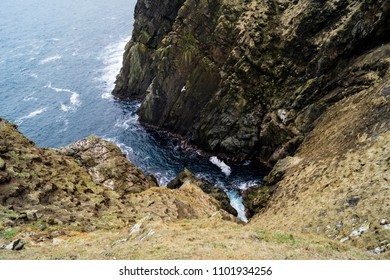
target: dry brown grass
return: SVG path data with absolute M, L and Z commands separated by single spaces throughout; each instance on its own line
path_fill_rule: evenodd
M 351 238 L 345 242 L 365 250 L 370 250 L 389 243 L 390 237 L 390 231 L 379 223 L 384 219 L 389 221 L 390 215 L 390 111 L 388 90 L 390 86 L 388 82 L 379 87 L 370 89 L 343 100 L 330 108 L 328 112 L 324 115 L 311 134 L 291 161 L 295 163 L 288 167 L 283 178 L 278 184 L 278 189 L 265 210 L 252 223 L 260 227 L 271 229 L 279 229 L 290 232 L 299 232 L 319 234 L 338 241 L 349 236 L 355 230 L 363 224 L 369 224 L 369 230 L 358 237 Z M 389 249 L 386 254 L 390 258 Z
M 111 231 L 97 231 L 90 233 L 69 232 L 65 235 L 39 243 L 33 243 L 27 238 L 28 242 L 25 249 L 19 252 L 0 250 L 0 259 L 86 259 L 90 260 L 103 259 L 130 259 L 134 260 L 141 259 L 197 259 L 234 259 L 238 260 L 251 259 L 371 259 L 379 257 L 371 253 L 364 251 L 317 236 L 297 234 L 291 234 L 279 231 L 266 231 L 250 225 L 242 225 L 222 220 L 220 216 L 216 215 L 207 219 L 191 220 L 184 220 L 166 224 L 159 222 L 153 222 L 143 221 L 139 232 L 130 236 L 130 228 Z

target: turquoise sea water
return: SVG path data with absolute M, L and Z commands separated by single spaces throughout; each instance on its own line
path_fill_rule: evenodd
M 132 161 L 148 174 L 153 174 L 163 186 L 185 167 L 189 168 L 192 172 L 216 184 L 227 191 L 233 206 L 239 210 L 240 217 L 244 219 L 243 208 L 238 190 L 259 182 L 265 171 L 250 164 L 230 166 L 230 175 L 225 166 L 214 159 L 200 157 L 197 152 L 183 149 L 177 139 L 170 138 L 166 134 L 148 130 L 138 124 L 136 110 L 140 107 L 138 102 L 114 100 L 111 95 L 116 75 L 120 69 L 124 47 L 131 35 L 135 0 L 1 0 L 0 5 L 0 116 L 18 124 L 21 131 L 38 145 L 46 147 L 56 147 L 66 145 L 90 134 L 95 134 L 116 143 L 128 157 Z

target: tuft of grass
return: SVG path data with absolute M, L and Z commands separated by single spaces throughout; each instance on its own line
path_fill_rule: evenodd
M 296 243 L 296 241 L 293 235 L 292 234 L 280 233 L 275 233 L 273 236 L 273 240 L 278 244 L 284 244 L 295 245 Z
M 279 244 L 293 245 L 297 245 L 297 241 L 293 235 L 288 233 L 278 232 L 269 231 L 263 230 L 257 230 L 253 236 L 256 240 L 262 241 Z
M 11 210 L 5 208 L 1 208 L 0 211 L 0 220 L 3 219 L 17 218 L 18 217 L 18 213 L 15 212 Z
M 11 239 L 15 237 L 19 232 L 17 229 L 13 228 L 9 228 L 5 230 L 4 229 L 3 236 L 6 239 Z

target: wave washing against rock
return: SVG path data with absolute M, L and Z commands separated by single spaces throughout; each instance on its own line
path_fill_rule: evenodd
M 241 195 L 236 191 L 227 191 L 226 193 L 230 201 L 231 206 L 235 209 L 237 210 L 238 215 L 237 217 L 246 223 L 248 222 L 248 220 L 245 214 L 245 207 L 243 203 L 243 199 Z
M 103 137 L 103 140 L 113 143 L 121 149 L 122 153 L 124 153 L 128 159 L 132 157 L 131 156 L 134 152 L 134 150 L 129 146 L 128 146 L 125 144 L 118 141 L 117 138 L 115 138 Z
M 116 77 L 120 70 L 122 66 L 122 60 L 123 56 L 124 48 L 126 44 L 129 40 L 129 38 L 123 38 L 118 42 L 116 42 L 105 47 L 101 58 L 99 58 L 103 61 L 104 67 L 102 70 L 102 74 L 98 79 L 104 82 L 104 88 L 103 93 L 101 97 L 104 99 L 111 99 L 113 98 L 111 93 L 115 83 Z
M 210 162 L 211 162 L 215 165 L 219 167 L 221 170 L 227 177 L 230 176 L 231 172 L 231 168 L 224 162 L 221 160 L 220 160 L 215 156 L 211 157 L 210 158 Z
M 140 129 L 142 129 L 141 128 L 138 122 L 139 116 L 134 112 L 135 113 L 124 115 L 117 119 L 115 124 L 114 127 L 119 128 L 125 130 L 136 131 Z M 138 106 L 140 105 L 136 106 L 135 105 L 135 110 L 140 107 Z

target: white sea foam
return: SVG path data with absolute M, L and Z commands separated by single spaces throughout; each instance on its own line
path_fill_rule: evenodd
M 61 109 L 63 112 L 67 112 L 72 110 L 72 107 L 67 105 L 63 103 L 61 103 Z
M 245 207 L 243 204 L 243 200 L 241 196 L 235 191 L 229 191 L 228 190 L 227 195 L 230 201 L 231 206 L 235 209 L 237 210 L 238 216 L 241 220 L 247 223 L 248 221 L 248 220 L 245 214 Z
M 255 180 L 251 181 L 243 182 L 237 184 L 237 188 L 241 190 L 245 190 L 253 186 L 261 184 L 261 181 L 259 180 Z
M 157 179 L 159 185 L 161 186 L 165 186 L 174 178 L 176 174 L 172 171 L 169 171 L 164 173 L 158 172 L 153 172 L 153 176 Z
M 77 110 L 75 109 L 81 105 L 80 96 L 80 94 L 76 92 L 69 89 L 60 88 L 54 87 L 52 86 L 51 81 L 46 87 L 55 91 L 59 93 L 63 92 L 71 94 L 69 102 L 70 103 L 69 105 L 62 103 L 61 104 L 61 110 L 65 112 L 72 111 Z
M 56 55 L 54 56 L 48 57 L 40 61 L 39 64 L 41 65 L 56 61 L 62 59 L 62 56 L 58 55 Z
M 28 95 L 23 98 L 23 101 L 27 102 L 30 101 L 36 101 L 39 99 L 35 97 L 34 96 L 35 91 L 34 93 L 33 91 L 33 93 Z
M 24 120 L 33 118 L 45 112 L 46 110 L 47 112 L 47 108 L 43 108 L 36 110 L 32 112 L 27 115 L 21 117 L 16 120 L 15 122 L 19 125 L 22 123 L 23 123 Z
M 70 120 L 66 119 L 65 118 L 63 127 L 60 131 L 60 132 L 64 132 L 68 130 L 69 125 L 69 121 Z
M 79 98 L 80 95 L 78 93 L 74 92 L 74 94 L 73 92 L 70 98 L 70 103 L 75 106 L 79 106 L 81 103 L 80 99 Z
M 102 70 L 102 74 L 98 79 L 104 82 L 104 88 L 103 93 L 101 97 L 104 99 L 112 99 L 111 93 L 115 85 L 116 76 L 118 75 L 122 66 L 122 62 L 125 44 L 129 41 L 129 38 L 123 38 L 118 42 L 111 44 L 104 48 L 103 54 L 102 54 L 101 58 L 103 62 L 104 66 Z
M 123 128 L 121 129 L 127 130 L 131 127 L 139 127 L 137 126 L 136 126 L 138 119 L 139 118 L 137 114 L 133 114 L 135 115 L 130 115 L 128 116 L 124 119 L 118 119 L 115 124 L 114 126 L 118 128 Z
M 109 142 L 113 143 L 120 148 L 123 153 L 128 157 L 126 158 L 132 158 L 130 157 L 134 154 L 134 150 L 129 146 L 125 145 L 125 144 L 118 141 L 115 137 L 113 138 L 106 137 L 102 137 L 105 141 L 109 141 Z
M 223 173 L 227 176 L 230 176 L 231 172 L 231 168 L 224 162 L 221 160 L 220 160 L 215 156 L 214 156 L 210 158 L 210 162 L 211 162 L 220 168 Z

